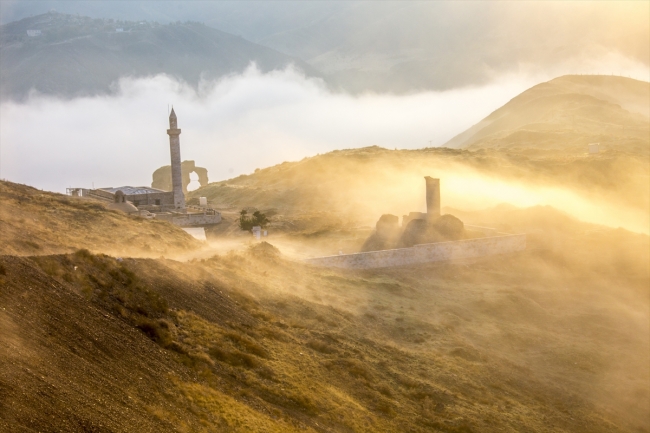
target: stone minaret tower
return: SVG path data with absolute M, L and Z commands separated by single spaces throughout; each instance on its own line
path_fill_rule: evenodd
M 180 210 L 185 210 L 185 199 L 183 191 L 181 167 L 180 146 L 180 142 L 179 137 L 181 130 L 177 128 L 177 118 L 173 108 L 172 109 L 169 117 L 170 127 L 171 128 L 166 131 L 170 138 L 170 144 L 171 164 L 174 205 L 175 209 Z
M 433 220 L 440 216 L 441 212 L 440 197 L 440 179 L 432 178 L 427 176 L 425 177 L 426 187 L 427 220 Z

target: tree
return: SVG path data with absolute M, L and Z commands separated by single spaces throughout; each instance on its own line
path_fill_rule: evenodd
M 253 219 L 252 217 L 253 222 L 253 226 L 261 226 L 259 227 L 264 228 L 268 225 L 269 221 L 265 214 L 262 213 L 256 210 L 253 214 Z
M 259 226 L 265 228 L 269 223 L 269 221 L 265 214 L 264 214 L 256 210 L 250 218 L 245 210 L 240 211 L 239 224 L 240 230 L 251 231 L 254 226 Z

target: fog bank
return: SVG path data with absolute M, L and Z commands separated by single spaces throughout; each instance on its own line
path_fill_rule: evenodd
M 168 109 L 173 105 L 179 118 L 182 160 L 191 159 L 208 169 L 211 182 L 253 172 L 256 169 L 337 149 L 362 147 L 376 145 L 389 148 L 419 148 L 441 145 L 534 83 L 530 79 L 514 78 L 486 86 L 442 92 L 425 92 L 406 96 L 378 95 L 353 96 L 329 92 L 321 81 L 306 78 L 294 69 L 262 74 L 252 65 L 245 73 L 228 77 L 215 82 L 203 82 L 197 89 L 163 75 L 142 79 L 123 79 L 118 83 L 115 96 L 99 96 L 64 100 L 33 94 L 26 103 L 5 102 L 0 105 L 1 127 L 0 177 L 44 189 L 62 192 L 69 186 L 90 187 L 129 185 L 150 185 L 153 170 L 169 163 L 168 126 Z

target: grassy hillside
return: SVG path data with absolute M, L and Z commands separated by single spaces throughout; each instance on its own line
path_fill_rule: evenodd
M 292 63 L 313 75 L 314 70 L 302 61 L 227 33 L 196 23 L 160 25 L 156 23 L 105 20 L 54 13 L 48 13 L 0 26 L 0 54 L 3 58 L 0 69 L 3 78 L 0 87 L 0 97 L 24 98 L 31 89 L 50 95 L 71 96 L 108 93 L 112 91 L 111 84 L 123 76 L 140 77 L 163 73 L 176 77 L 196 86 L 202 77 L 208 79 L 242 71 L 253 61 L 264 71 L 283 68 Z M 41 36 L 27 37 L 27 29 L 42 30 Z
M 312 220 L 321 228 L 327 228 L 327 220 L 340 227 L 374 224 L 382 213 L 390 213 L 401 216 L 411 211 L 425 211 L 423 176 L 441 177 L 442 205 L 463 209 L 488 208 L 502 201 L 527 208 L 529 195 L 539 194 L 544 202 L 584 220 L 593 215 L 589 208 L 598 208 L 598 215 L 612 215 L 612 225 L 616 226 L 629 216 L 630 226 L 641 232 L 646 223 L 650 206 L 650 171 L 645 159 L 610 149 L 591 157 L 582 152 L 535 150 L 506 151 L 493 149 L 472 151 L 441 148 L 414 150 L 392 150 L 373 147 L 361 149 L 342 150 L 258 170 L 252 174 L 210 184 L 190 193 L 190 197 L 206 196 L 212 206 L 237 211 L 245 207 L 254 207 L 272 212 L 275 221 L 289 227 L 291 223 L 302 224 L 294 216 Z
M 200 243 L 179 228 L 165 222 L 132 217 L 120 212 L 107 210 L 104 204 L 81 198 L 75 198 L 38 190 L 28 186 L 0 181 L 0 231 L 2 238 L 0 245 L 0 254 L 23 255 L 37 255 L 70 252 L 80 248 L 120 255 L 129 254 L 156 256 L 190 251 L 201 247 Z
M 647 407 L 650 403 L 648 311 L 648 237 L 619 231 L 581 232 L 571 228 L 576 235 L 553 247 L 536 247 L 521 255 L 496 258 L 473 264 L 422 266 L 358 272 L 315 268 L 283 258 L 270 244 L 260 244 L 246 252 L 184 263 L 163 260 L 127 259 L 122 262 L 81 250 L 75 254 L 29 258 L 0 257 L 0 386 L 3 393 L 0 426 L 8 431 L 50 430 L 81 431 L 277 431 L 550 432 L 606 432 L 649 431 Z
M 650 83 L 622 77 L 608 76 L 564 76 L 535 86 L 519 95 L 468 130 L 451 139 L 445 146 L 472 149 L 488 148 L 517 149 L 552 149 L 568 151 L 586 150 L 588 143 L 599 142 L 607 149 L 640 155 L 646 157 L 650 154 Z

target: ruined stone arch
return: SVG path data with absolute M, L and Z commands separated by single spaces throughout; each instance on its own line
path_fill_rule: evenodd
M 198 180 L 201 187 L 208 185 L 208 172 L 205 168 L 196 166 L 194 160 L 186 160 L 181 163 L 182 182 L 183 186 L 183 192 L 187 194 L 187 188 L 191 181 L 190 176 L 191 173 L 196 173 L 199 178 Z M 172 185 L 171 166 L 169 165 L 158 168 L 153 174 L 152 188 L 160 189 L 166 191 L 172 191 L 173 187 Z

